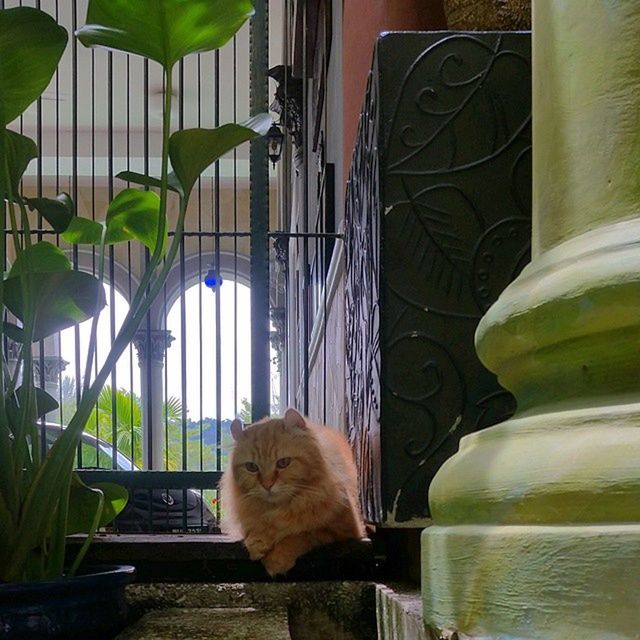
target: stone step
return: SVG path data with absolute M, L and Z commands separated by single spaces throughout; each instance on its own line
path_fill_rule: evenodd
M 376 612 L 378 631 L 378 640 L 433 640 L 435 636 L 431 634 L 425 627 L 423 620 L 421 593 L 419 589 L 407 587 L 403 585 L 389 585 L 377 584 L 376 589 Z
M 169 611 L 178 618 L 172 628 L 167 627 L 167 633 L 172 633 L 174 629 L 184 629 L 185 634 L 156 636 L 160 638 L 179 638 L 183 640 L 198 638 L 232 640 L 236 637 L 258 640 L 266 636 L 273 640 L 283 637 L 293 640 L 376 640 L 375 599 L 375 584 L 366 582 L 335 582 L 321 581 L 301 583 L 286 582 L 274 583 L 257 582 L 245 583 L 137 583 L 128 586 L 126 595 L 130 610 L 131 625 L 126 634 L 141 633 L 145 629 L 152 628 L 148 635 L 122 635 L 120 639 L 155 638 L 158 626 L 162 629 L 163 612 Z M 249 635 L 188 635 L 189 628 L 186 623 L 191 619 L 198 619 L 194 612 L 219 612 L 222 617 L 229 620 L 237 618 L 237 612 L 241 612 L 236 633 L 242 634 L 248 629 Z M 262 629 L 275 629 L 271 636 L 257 634 L 256 625 Z M 277 635 L 278 625 L 288 631 L 286 636 Z M 189 612 L 185 615 L 178 612 Z
M 276 609 L 267 611 L 249 607 L 247 608 L 172 608 L 155 611 L 148 613 L 132 626 L 117 636 L 116 640 L 286 640 L 290 640 L 286 609 Z

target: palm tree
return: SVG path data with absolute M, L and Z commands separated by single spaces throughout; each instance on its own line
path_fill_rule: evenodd
M 54 420 L 66 425 L 74 414 L 77 408 L 77 400 L 75 379 L 65 375 L 61 382 L 59 398 L 57 398 L 60 405 L 59 409 L 55 412 L 55 416 Z
M 130 457 L 136 465 L 141 466 L 142 462 L 142 411 L 140 398 L 134 393 L 123 389 L 116 389 L 115 395 L 111 386 L 107 385 L 101 391 L 96 405 L 97 423 L 89 424 L 87 430 L 94 433 L 107 442 L 113 442 L 114 426 L 115 422 L 116 444 L 118 450 Z
M 115 395 L 111 386 L 105 385 L 100 394 L 96 406 L 96 412 L 97 420 L 90 420 L 87 425 L 86 431 L 95 435 L 108 442 L 113 442 L 114 426 L 115 422 L 116 443 L 117 449 L 132 459 L 137 466 L 141 467 L 143 463 L 142 444 L 143 428 L 142 405 L 141 398 L 136 394 L 125 389 L 116 389 Z M 179 399 L 171 397 L 164 403 L 163 414 L 166 418 L 167 428 L 180 423 L 182 412 L 182 405 Z M 170 469 L 173 465 L 170 450 L 169 463 Z M 175 460 L 175 469 L 179 464 L 179 460 Z
M 85 431 L 109 443 L 113 443 L 114 427 L 115 423 L 116 445 L 117 449 L 128 457 L 139 467 L 143 467 L 143 454 L 142 450 L 143 430 L 142 401 L 137 394 L 122 388 L 116 389 L 115 395 L 111 386 L 105 385 L 100 394 L 94 411 L 87 424 Z M 200 422 L 194 423 L 189 420 L 185 423 L 186 433 L 183 433 L 183 408 L 181 400 L 173 396 L 163 403 L 162 416 L 166 429 L 165 461 L 167 470 L 179 470 L 183 468 L 183 450 L 186 441 L 187 469 L 213 469 L 216 465 L 216 454 L 212 447 L 202 445 L 198 436 Z M 68 377 L 63 380 L 61 388 L 61 423 L 65 425 L 65 419 L 75 411 L 75 381 Z M 242 399 L 244 421 L 249 422 L 251 406 L 247 399 Z M 203 424 L 211 419 L 203 419 Z

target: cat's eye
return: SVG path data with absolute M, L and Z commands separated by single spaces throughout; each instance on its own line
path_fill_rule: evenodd
M 244 464 L 246 465 L 245 466 L 248 471 L 252 473 L 256 473 L 259 470 L 258 465 L 253 462 L 248 462 Z
M 291 461 L 291 457 L 284 457 L 286 458 L 281 458 L 277 460 L 276 464 L 277 468 L 283 469 L 289 465 Z

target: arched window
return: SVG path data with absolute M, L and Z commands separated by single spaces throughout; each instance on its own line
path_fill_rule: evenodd
M 87 438 L 81 449 L 79 464 L 84 467 L 131 469 L 142 464 L 142 416 L 140 392 L 140 378 L 136 355 L 130 346 L 124 351 L 101 393 L 96 408 L 84 431 L 98 440 Z M 47 418 L 65 425 L 76 410 L 77 386 L 84 376 L 92 322 L 90 318 L 76 327 L 68 328 L 59 334 L 58 353 L 67 366 L 59 373 L 57 398 L 61 408 Z M 113 340 L 129 309 L 128 300 L 115 288 L 105 283 L 106 305 L 100 313 L 97 328 L 96 352 L 92 368 L 92 378 L 103 365 Z M 113 451 L 115 441 L 118 452 Z
M 166 327 L 175 339 L 167 353 L 166 382 L 168 396 L 178 396 L 188 409 L 188 418 L 195 421 L 207 418 L 234 419 L 242 409 L 242 399 L 251 400 L 250 375 L 251 371 L 250 289 L 246 285 L 225 280 L 216 294 L 201 283 L 189 287 L 169 309 L 166 320 Z M 219 302 L 220 310 L 215 309 Z
M 214 291 L 199 282 L 187 288 L 170 307 L 166 316 L 166 328 L 175 339 L 167 351 L 164 380 L 166 397 L 175 400 L 184 410 L 179 427 L 174 427 L 167 421 L 165 455 L 169 468 L 203 469 L 208 470 L 224 468 L 231 440 L 229 428 L 234 418 L 239 417 L 248 422 L 251 418 L 251 321 L 250 288 L 244 284 L 227 279 Z M 272 380 L 272 389 L 279 390 L 279 380 Z

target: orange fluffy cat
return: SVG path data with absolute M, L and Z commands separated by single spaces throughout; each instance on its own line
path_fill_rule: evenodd
M 355 466 L 350 447 L 343 435 L 333 429 L 311 423 L 293 409 L 288 409 L 283 418 L 266 418 L 245 428 L 237 418 L 231 425 L 231 432 L 236 444 L 231 456 L 229 469 L 224 474 L 221 485 L 224 515 L 222 527 L 225 532 L 243 538 L 252 560 L 261 560 L 270 575 L 286 573 L 295 563 L 297 558 L 312 548 L 335 541 L 364 537 L 364 527 L 359 513 Z

